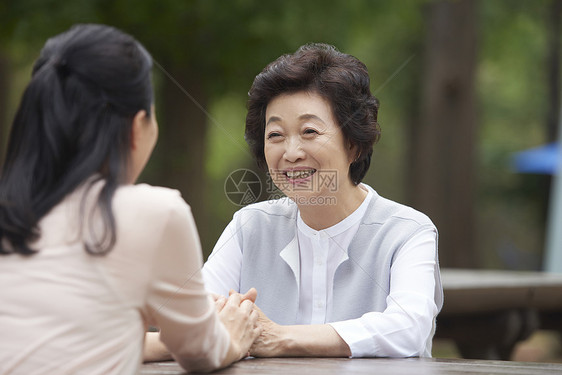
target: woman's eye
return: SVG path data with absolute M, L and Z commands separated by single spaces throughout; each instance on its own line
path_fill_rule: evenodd
M 267 139 L 270 139 L 281 136 L 281 134 L 277 132 L 272 132 L 267 135 Z
M 305 130 L 304 133 L 307 134 L 318 134 L 320 133 L 316 130 L 311 128 L 309 128 Z

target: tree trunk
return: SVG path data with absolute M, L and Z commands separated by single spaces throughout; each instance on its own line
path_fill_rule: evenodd
M 8 118 L 8 103 L 10 88 L 9 72 L 10 68 L 9 60 L 7 54 L 0 48 L 0 166 L 2 165 L 5 157 L 7 142 L 10 126 L 10 121 Z
M 558 138 L 558 129 L 560 113 L 560 32 L 562 9 L 562 0 L 551 0 L 548 17 L 548 40 L 547 63 L 548 74 L 547 78 L 548 92 L 548 109 L 546 129 L 546 138 L 547 142 L 555 142 Z
M 548 10 L 547 29 L 547 38 L 548 42 L 547 47 L 546 68 L 548 73 L 546 77 L 547 81 L 548 95 L 547 99 L 548 103 L 545 131 L 545 141 L 549 143 L 557 141 L 560 116 L 561 97 L 560 96 L 560 32 L 562 9 L 562 0 L 551 0 Z M 544 220 L 542 224 L 546 225 L 550 200 L 552 180 L 552 175 L 543 175 L 539 182 L 540 196 L 543 197 L 541 207 L 541 216 Z
M 441 265 L 447 267 L 477 267 L 477 251 L 474 247 L 474 174 L 476 126 L 474 82 L 476 62 L 476 3 L 472 0 L 455 1 L 438 1 L 430 4 L 427 10 L 427 28 L 420 117 L 418 124 L 413 124 L 411 180 L 409 196 L 413 206 L 429 215 L 437 226 L 440 233 L 439 245 Z
M 207 123 L 208 119 L 204 110 L 207 103 L 207 99 L 203 89 L 201 78 L 194 74 L 190 74 L 190 68 L 183 66 L 177 67 L 163 66 L 167 71 L 161 76 L 160 94 L 161 102 L 156 102 L 160 130 L 158 143 L 154 153 L 150 168 L 147 172 L 147 180 L 157 184 L 179 190 L 185 200 L 191 207 L 204 249 L 214 245 L 208 240 L 206 200 L 206 183 L 205 166 Z

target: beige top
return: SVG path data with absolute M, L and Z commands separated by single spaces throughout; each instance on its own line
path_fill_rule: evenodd
M 217 317 L 213 303 L 205 290 L 201 275 L 202 257 L 198 234 L 189 208 L 177 191 L 145 185 L 129 185 L 118 188 L 113 201 L 113 209 L 116 218 L 117 244 L 106 256 L 93 256 L 85 251 L 82 239 L 89 236 L 80 234 L 79 206 L 82 188 L 67 197 L 40 221 L 41 238 L 31 245 L 40 252 L 30 257 L 15 255 L 0 256 L 0 374 L 136 374 L 142 359 L 142 349 L 144 333 L 148 325 L 161 327 L 161 339 L 185 369 L 209 370 L 216 368 L 227 354 L 230 336 Z M 98 182 L 88 195 L 89 199 L 96 196 L 103 183 Z M 94 216 L 92 223 L 99 225 L 99 216 Z

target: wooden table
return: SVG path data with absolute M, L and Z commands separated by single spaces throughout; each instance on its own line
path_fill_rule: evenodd
M 247 359 L 234 364 L 230 367 L 213 373 L 219 375 L 246 375 L 259 374 L 268 375 L 281 374 L 298 375 L 302 374 L 313 375 L 373 374 L 380 375 L 431 375 L 456 374 L 469 375 L 473 374 L 506 375 L 562 374 L 562 364 L 529 363 L 519 362 L 455 359 L 421 359 L 417 358 L 395 359 L 380 358 L 364 359 L 330 358 L 268 358 L 266 359 Z M 141 375 L 163 375 L 184 374 L 184 372 L 176 362 L 159 362 L 143 365 L 140 372 Z
M 500 359 L 509 360 L 513 348 L 517 342 L 526 339 L 536 328 L 552 329 L 562 332 L 562 274 L 551 274 L 540 272 L 526 272 L 510 271 L 442 269 L 442 276 L 445 299 L 443 308 L 437 320 L 436 338 L 449 338 L 455 341 L 461 355 L 465 358 Z

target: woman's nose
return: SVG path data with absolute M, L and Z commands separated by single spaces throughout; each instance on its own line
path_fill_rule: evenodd
M 291 162 L 295 162 L 305 157 L 305 153 L 302 148 L 302 144 L 301 144 L 300 140 L 294 139 L 290 139 L 285 142 L 285 151 L 283 156 L 285 160 Z

